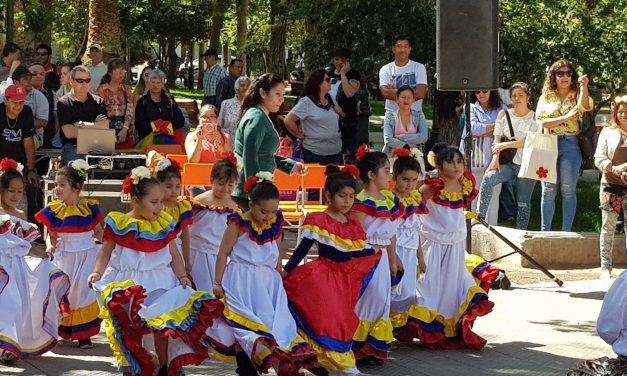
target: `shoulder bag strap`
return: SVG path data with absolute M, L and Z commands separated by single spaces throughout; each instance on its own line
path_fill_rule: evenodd
M 511 137 L 510 141 L 514 141 L 515 139 L 515 134 L 513 129 L 511 120 L 509 112 L 509 110 L 505 110 L 505 114 L 506 116 L 509 129 Z

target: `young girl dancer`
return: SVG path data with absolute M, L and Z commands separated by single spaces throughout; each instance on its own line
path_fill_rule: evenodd
M 158 376 L 181 374 L 184 365 L 201 363 L 207 356 L 207 349 L 201 342 L 206 330 L 221 313 L 224 305 L 205 292 L 197 292 L 190 288 L 191 282 L 186 273 L 182 258 L 173 240 L 177 237 L 176 223 L 171 216 L 163 211 L 163 192 L 158 181 L 150 177 L 150 171 L 145 167 L 136 167 L 123 183 L 123 193 L 130 196 L 133 209 L 127 214 L 112 212 L 106 217 L 103 239 L 104 243 L 98 254 L 95 267 L 88 280 L 101 294 L 103 307 L 101 313 L 106 317 L 106 330 L 111 348 L 123 372 L 130 374 L 152 375 L 158 363 Z M 153 338 L 157 358 L 153 361 L 153 355 L 147 350 Z
M 237 210 L 237 204 L 230 198 L 238 179 L 237 162 L 234 154 L 231 152 L 223 155 L 223 159 L 217 161 L 212 169 L 211 176 L 212 189 L 195 197 L 192 201 L 193 213 L 193 224 L 189 227 L 190 241 L 191 275 L 197 289 L 203 291 L 212 291 L 213 289 L 216 260 L 221 240 L 226 230 L 228 216 Z
M 405 274 L 398 285 L 392 289 L 391 314 L 391 320 L 395 329 L 394 333 L 397 338 L 402 338 L 404 329 L 407 324 L 408 317 L 415 313 L 418 296 L 416 295 L 417 264 L 419 264 L 421 273 L 425 273 L 424 257 L 421 250 L 419 232 L 421 215 L 428 213 L 425 201 L 417 188 L 422 172 L 421 166 L 416 158 L 420 155 L 415 155 L 407 148 L 398 148 L 393 150 L 392 155 L 396 158 L 393 165 L 394 193 L 402 202 L 404 209 L 397 232 L 397 241 L 396 252 L 402 262 Z
M 359 374 L 352 351 L 352 338 L 359 324 L 359 319 L 355 313 L 355 306 L 359 297 L 364 279 L 377 263 L 377 259 L 370 257 L 356 257 L 375 254 L 373 249 L 366 249 L 367 236 L 358 220 L 348 213 L 353 205 L 357 187 L 356 179 L 359 175 L 359 168 L 348 164 L 341 172 L 337 166 L 329 165 L 326 171 L 327 176 L 324 195 L 328 207 L 324 212 L 308 214 L 303 225 L 303 238 L 284 269 L 289 275 L 283 280 L 292 312 L 295 317 L 301 334 L 312 346 L 318 358 L 318 363 L 332 374 Z M 297 267 L 312 245 L 317 242 L 319 256 L 316 260 Z
M 159 182 L 164 194 L 163 204 L 164 203 L 163 211 L 170 215 L 176 222 L 175 231 L 180 234 L 176 240 L 176 246 L 182 254 L 187 274 L 191 274 L 190 249 L 190 241 L 189 226 L 193 221 L 192 214 L 192 205 L 186 198 L 180 196 L 182 179 L 180 165 L 167 158 L 161 158 L 159 159 L 154 168 L 154 175 Z
M 465 253 L 466 227 L 464 210 L 477 194 L 474 177 L 467 171 L 463 156 L 457 148 L 443 144 L 437 144 L 428 155 L 428 162 L 436 167 L 438 175 L 436 178 L 427 178 L 421 190 L 425 196 L 430 197 L 427 206 L 429 213 L 422 217 L 420 234 L 427 272 L 418 280 L 417 289 L 419 295 L 418 306 L 408 318 L 403 339 L 419 338 L 426 347 L 449 349 L 463 348 L 480 349 L 485 345 L 486 340 L 471 331 L 472 325 L 476 317 L 485 315 L 491 311 L 493 306 L 484 290 L 477 285 L 465 266 Z
M 48 206 L 35 214 L 36 220 L 46 226 L 48 233 L 48 245 L 47 252 L 54 254 L 55 261 L 59 266 L 70 278 L 71 286 L 69 294 L 69 299 L 71 312 L 69 317 L 64 318 L 59 328 L 59 337 L 70 340 L 78 340 L 79 347 L 83 349 L 93 348 L 90 337 L 97 335 L 100 330 L 101 320 L 98 316 L 99 308 L 95 292 L 89 288 L 85 282 L 89 274 L 93 269 L 98 248 L 96 240 L 102 238 L 102 228 L 100 224 L 103 218 L 99 208 L 97 200 L 79 197 L 89 166 L 86 161 L 78 158 L 56 172 L 55 180 L 55 192 L 56 200 L 50 202 Z
M 310 346 L 297 332 L 296 324 L 289 311 L 287 299 L 279 271 L 281 267 L 280 246 L 283 218 L 279 209 L 279 191 L 272 181 L 272 173 L 263 172 L 248 178 L 244 187 L 250 198 L 250 209 L 243 214 L 236 212 L 230 215 L 227 229 L 223 237 L 217 260 L 214 287 L 213 291 L 217 298 L 225 298 L 225 306 L 224 317 L 232 329 L 234 340 L 243 352 L 238 352 L 238 371 L 241 376 L 256 375 L 260 372 L 266 373 L 270 367 L 274 367 L 279 375 L 298 375 L 300 368 L 310 368 L 316 363 L 316 357 Z M 253 363 L 245 362 L 243 358 L 248 357 Z
M 35 252 L 30 243 L 40 235 L 36 226 L 26 222 L 24 213 L 16 208 L 24 195 L 25 181 L 21 173 L 23 166 L 5 157 L 0 163 L 0 306 L 3 310 L 0 316 L 0 362 L 9 363 L 19 358 L 30 358 L 38 356 L 53 348 L 57 343 L 59 319 L 62 311 L 69 311 L 67 304 L 67 293 L 70 285 L 68 276 L 46 258 L 45 252 Z M 37 257 L 45 257 L 32 273 L 24 257 L 30 254 Z
M 375 255 L 369 257 L 380 258 L 368 285 L 360 297 L 356 307 L 356 313 L 360 320 L 359 326 L 353 338 L 353 350 L 356 358 L 365 364 L 382 365 L 390 350 L 393 339 L 393 330 L 390 320 L 391 282 L 390 276 L 398 278 L 403 267 L 395 252 L 398 221 L 404 211 L 399 199 L 388 189 L 390 178 L 390 162 L 383 152 L 369 152 L 366 145 L 361 145 L 356 157 L 361 179 L 364 185 L 363 189 L 356 197 L 351 212 L 360 222 L 367 233 L 368 246 L 376 250 Z

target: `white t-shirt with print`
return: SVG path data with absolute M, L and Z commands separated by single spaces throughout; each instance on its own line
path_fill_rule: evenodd
M 387 86 L 392 89 L 400 88 L 401 86 L 408 85 L 413 88 L 417 85 L 422 84 L 427 85 L 427 73 L 424 65 L 410 59 L 405 66 L 399 67 L 394 62 L 384 65 L 379 72 L 379 86 Z M 396 112 L 398 109 L 397 101 L 386 99 L 385 108 L 386 112 Z M 411 109 L 418 111 L 422 111 L 422 100 L 417 100 L 412 105 Z
M 537 132 L 537 124 L 535 121 L 535 115 L 534 111 L 530 111 L 527 115 L 520 117 L 514 115 L 511 109 L 508 109 L 510 116 L 514 133 L 515 140 L 524 140 L 528 132 Z M 502 118 L 496 120 L 493 134 L 496 136 L 504 136 L 510 139 L 512 138 L 507 121 L 507 117 L 503 116 Z M 514 164 L 520 165 L 522 161 L 522 156 L 523 148 L 519 148 L 513 160 Z

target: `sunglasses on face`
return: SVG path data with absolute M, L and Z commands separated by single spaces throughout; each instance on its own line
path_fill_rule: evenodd
M 571 77 L 573 73 L 571 70 L 567 70 L 569 71 L 557 71 L 556 74 L 557 77 Z
M 86 83 L 90 83 L 91 82 L 91 78 L 87 78 L 83 79 L 79 78 L 77 78 L 73 80 L 80 84 Z
M 485 94 L 489 92 L 488 90 L 484 90 L 480 91 L 475 91 L 475 94 Z
M 47 56 L 50 55 L 46 52 L 36 52 L 36 56 Z

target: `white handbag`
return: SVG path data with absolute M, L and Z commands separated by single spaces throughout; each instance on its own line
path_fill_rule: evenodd
M 550 134 L 544 132 L 544 127 L 539 123 L 537 132 L 527 132 L 523 149 L 521 165 L 518 177 L 532 179 L 555 184 L 557 183 L 558 136 Z

